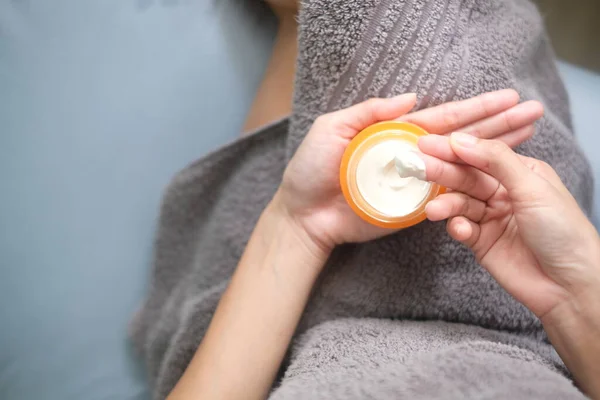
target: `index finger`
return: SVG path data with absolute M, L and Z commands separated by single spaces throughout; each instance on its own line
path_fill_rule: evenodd
M 419 138 L 418 145 L 420 151 L 425 154 L 446 162 L 460 164 L 465 164 L 454 151 L 449 137 L 437 135 L 430 135 Z M 545 162 L 519 154 L 515 155 L 532 171 L 546 180 L 562 193 L 571 196 L 569 192 L 564 185 L 561 179 L 553 168 Z
M 410 111 L 416 103 L 416 96 L 413 92 L 390 98 L 373 98 L 346 108 L 324 115 L 317 120 L 320 123 L 324 121 L 331 127 L 336 127 L 341 128 L 341 133 L 346 137 L 350 139 L 365 128 L 375 123 L 396 118 Z
M 474 198 L 484 201 L 488 200 L 500 189 L 500 184 L 498 180 L 478 169 L 468 165 L 463 165 L 449 162 L 424 154 L 419 154 L 425 165 L 426 177 L 427 181 L 434 182 L 452 190 L 466 194 Z
M 464 163 L 453 150 L 448 136 L 438 135 L 427 135 L 419 138 L 418 141 L 418 147 L 422 152 L 436 157 L 446 161 L 462 164 Z M 510 140 L 514 136 L 518 138 L 530 136 L 531 132 L 535 129 L 533 125 L 529 125 L 514 132 L 506 139 Z M 506 143 L 508 140 L 497 139 Z
M 532 184 L 536 182 L 536 175 L 525 165 L 520 157 L 511 149 L 505 144 L 499 141 L 479 139 L 467 134 L 456 132 L 450 137 L 450 143 L 454 152 L 458 157 L 466 163 L 494 177 L 510 192 L 521 189 L 524 193 L 531 189 Z
M 399 120 L 416 124 L 429 132 L 436 134 L 446 134 L 458 130 L 483 119 L 492 116 L 509 109 L 519 103 L 519 95 L 514 89 L 505 89 L 494 92 L 486 93 L 467 100 L 451 102 L 405 115 Z

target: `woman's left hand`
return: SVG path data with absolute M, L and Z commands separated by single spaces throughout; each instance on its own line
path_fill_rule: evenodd
M 514 147 L 530 138 L 534 131 L 533 123 L 543 115 L 543 106 L 538 101 L 530 101 L 519 104 L 519 96 L 516 91 L 508 89 L 482 95 L 468 100 L 445 104 L 413 113 L 407 114 L 416 104 L 416 95 L 409 94 L 387 99 L 372 99 L 343 110 L 324 115 L 317 119 L 286 169 L 280 189 L 274 200 L 274 205 L 280 208 L 323 250 L 329 251 L 336 245 L 349 242 L 364 242 L 384 236 L 393 232 L 372 225 L 364 221 L 353 212 L 344 199 L 339 182 L 339 168 L 346 147 L 357 134 L 368 126 L 381 121 L 398 120 L 417 124 L 432 134 L 447 135 L 458 130 L 486 139 L 496 139 Z
M 367 126 L 380 121 L 400 118 L 419 124 L 432 133 L 445 134 L 458 129 L 476 134 L 481 137 L 501 139 L 513 146 L 530 137 L 533 131 L 531 123 L 542 115 L 540 103 L 532 102 L 518 105 L 518 95 L 513 91 L 501 91 L 462 102 L 454 103 L 406 115 L 415 106 L 415 95 L 407 95 L 390 99 L 376 99 L 322 117 L 317 120 L 286 169 L 280 189 L 259 219 L 200 346 L 169 399 L 222 398 L 262 399 L 267 397 L 318 276 L 334 246 L 339 243 L 365 241 L 391 232 L 369 225 L 356 216 L 344 200 L 339 183 L 339 168 L 344 151 L 354 136 Z

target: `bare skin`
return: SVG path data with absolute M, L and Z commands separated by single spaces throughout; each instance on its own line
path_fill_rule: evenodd
M 291 114 L 297 53 L 297 24 L 296 17 L 298 8 L 295 0 L 270 0 L 269 3 L 279 20 L 279 27 L 271 57 L 261 84 L 259 87 L 243 128 L 244 134 L 248 134 L 269 123 L 283 118 Z
M 531 310 L 541 320 L 550 340 L 583 391 L 594 399 L 600 399 L 600 262 L 600 237 L 554 170 L 549 165 L 534 159 L 518 155 L 500 142 L 483 140 L 461 133 L 454 133 L 451 138 L 431 136 L 420 140 L 419 146 L 425 155 L 427 179 L 444 185 L 454 190 L 427 204 L 426 210 L 429 220 L 448 220 L 447 230 L 451 236 L 472 249 L 479 262 L 507 292 Z
M 429 204 L 428 218 L 435 221 L 449 219 L 448 233 L 471 248 L 482 263 L 507 291 L 539 316 L 552 342 L 584 391 L 594 399 L 600 399 L 600 347 L 597 340 L 600 334 L 600 239 L 552 169 L 539 161 L 518 156 L 509 149 L 530 138 L 534 130 L 532 123 L 543 115 L 543 109 L 538 102 L 519 103 L 518 93 L 506 90 L 409 114 L 416 97 L 410 94 L 391 99 L 375 99 L 319 118 L 288 166 L 281 186 L 259 219 L 230 284 L 220 302 L 205 337 L 185 373 L 169 396 L 169 400 L 208 399 L 263 399 L 267 396 L 317 278 L 335 245 L 349 242 L 363 242 L 393 233 L 367 224 L 355 215 L 345 202 L 339 188 L 338 169 L 345 147 L 360 130 L 377 121 L 397 119 L 419 124 L 433 134 L 419 144 L 425 156 L 428 178 L 454 190 Z M 277 38 L 266 73 L 247 118 L 244 131 L 249 132 L 291 114 L 297 45 L 296 0 L 267 0 L 280 20 Z M 448 135 L 458 130 L 481 137 L 478 141 L 465 143 L 465 137 Z M 557 258 L 554 249 L 567 245 L 567 251 L 560 254 L 577 256 L 570 259 Z M 312 170 L 322 179 L 306 181 L 303 177 Z M 482 182 L 470 188 L 460 186 L 476 178 Z M 520 192 L 528 193 L 537 188 L 533 196 L 518 198 Z M 501 187 L 490 197 L 483 190 Z M 460 120 L 447 117 L 447 113 L 461 116 Z
M 344 200 L 339 185 L 339 166 L 344 150 L 355 135 L 367 126 L 378 121 L 396 119 L 414 122 L 425 127 L 442 140 L 453 131 L 460 130 L 515 146 L 529 138 L 534 130 L 532 123 L 543 115 L 543 107 L 536 101 L 519 104 L 519 96 L 514 90 L 503 90 L 468 100 L 407 114 L 415 105 L 416 95 L 409 94 L 389 99 L 374 99 L 340 111 L 320 117 L 315 123 L 286 169 L 281 186 L 259 220 L 230 283 L 218 306 L 204 339 L 187 369 L 169 397 L 173 400 L 205 398 L 216 399 L 263 399 L 267 396 L 317 278 L 335 245 L 350 242 L 363 242 L 393 233 L 368 224 L 355 215 Z M 545 304 L 529 304 L 533 309 L 541 310 L 556 303 L 556 296 L 549 292 Z M 593 336 L 594 330 L 590 327 L 580 343 L 582 349 Z M 500 256 L 492 265 L 503 265 L 507 261 Z M 504 283 L 518 281 L 519 277 L 505 277 Z M 557 338 L 569 332 L 558 328 Z M 448 118 L 448 115 L 461 115 L 459 120 Z M 564 352 L 579 360 L 576 352 Z M 320 178 L 306 180 L 306 174 Z M 440 204 L 438 208 L 447 209 L 449 204 Z M 575 360 L 570 366 L 584 365 Z M 589 249 L 597 245 L 591 240 Z M 518 299 L 520 293 L 512 292 Z

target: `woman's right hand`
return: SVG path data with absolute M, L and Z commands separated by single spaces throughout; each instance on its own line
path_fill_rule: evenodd
M 557 350 L 573 374 L 590 396 L 600 398 L 600 237 L 554 170 L 544 162 L 517 154 L 500 141 L 478 139 L 470 135 L 456 133 L 449 137 L 431 135 L 420 139 L 419 145 L 426 165 L 427 179 L 445 186 L 451 190 L 428 204 L 426 210 L 429 219 L 435 221 L 448 219 L 447 230 L 452 237 L 471 248 L 479 261 L 505 290 L 535 313 L 541 320 Z
M 542 317 L 566 299 L 583 291 L 600 290 L 600 240 L 596 231 L 553 169 L 547 163 L 519 155 L 499 141 L 481 140 L 471 135 L 456 133 L 449 137 L 429 136 L 421 139 L 419 146 L 425 157 L 427 178 L 453 190 L 429 203 L 426 209 L 429 220 L 450 219 L 448 225 L 449 234 L 471 248 L 479 261 L 507 291 L 533 311 L 538 317 Z

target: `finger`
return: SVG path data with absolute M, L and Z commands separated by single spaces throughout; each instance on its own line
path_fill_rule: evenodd
M 418 154 L 425 164 L 426 178 L 428 181 L 437 183 L 456 192 L 464 193 L 479 200 L 486 201 L 492 197 L 497 191 L 499 187 L 498 180 L 487 174 L 479 170 L 468 165 L 462 165 L 445 161 L 425 154 Z
M 448 137 L 440 135 L 427 135 L 419 138 L 418 143 L 419 150 L 423 153 L 448 162 L 459 163 L 463 163 L 453 150 Z
M 428 203 L 425 209 L 427 218 L 432 221 L 439 221 L 458 216 L 463 216 L 475 222 L 479 222 L 484 217 L 486 208 L 486 203 L 462 193 L 457 192 L 453 192 L 440 195 Z
M 505 144 L 499 141 L 479 139 L 471 135 L 462 133 L 454 132 L 451 137 L 450 143 L 455 154 L 466 163 L 496 178 L 510 193 L 516 190 L 525 190 L 537 181 L 537 177 L 525 164 L 518 155 Z
M 400 120 L 417 124 L 429 132 L 436 134 L 446 134 L 458 130 L 483 119 L 497 114 L 509 109 L 519 103 L 519 95 L 514 89 L 506 89 L 499 91 L 488 93 L 466 100 L 447 103 L 403 116 Z
M 537 101 L 528 101 L 517 105 L 505 111 L 470 125 L 459 131 L 468 133 L 477 137 L 485 139 L 501 139 L 502 135 L 508 134 L 530 125 L 542 117 L 544 113 L 543 105 Z M 507 144 L 512 147 L 511 144 L 503 140 Z M 520 142 L 515 144 L 517 146 Z
M 418 138 L 418 147 L 422 152 L 449 162 L 464 163 L 456 154 L 452 148 L 449 137 L 441 135 L 429 135 Z M 497 139 L 512 147 L 516 146 L 532 136 L 535 128 L 532 124 L 505 135 L 503 135 Z
M 525 142 L 530 139 L 534 135 L 535 131 L 535 125 L 531 124 L 508 133 L 501 135 L 495 138 L 504 143 L 511 148 L 514 148 Z
M 476 246 L 480 236 L 481 230 L 480 226 L 474 222 L 462 216 L 458 216 L 449 220 L 447 224 L 447 231 L 452 238 L 462 243 L 472 249 Z
M 334 127 L 347 128 L 341 130 L 349 139 L 367 127 L 378 122 L 395 119 L 411 110 L 416 105 L 416 94 L 410 93 L 390 98 L 374 98 L 341 110 L 328 114 L 323 115 L 314 123 L 325 124 L 329 127 Z
M 520 156 L 521 159 L 526 166 L 537 175 L 543 178 L 554 187 L 561 193 L 568 196 L 574 200 L 571 194 L 562 181 L 560 177 L 552 167 L 546 162 L 529 157 L 524 156 Z
M 423 154 L 431 156 L 443 161 L 452 163 L 465 164 L 454 151 L 448 137 L 437 135 L 428 135 L 419 139 L 418 145 L 420 150 Z M 552 167 L 545 162 L 529 157 L 517 154 L 517 157 L 533 172 L 544 179 L 564 195 L 572 196 L 562 181 L 560 177 Z

